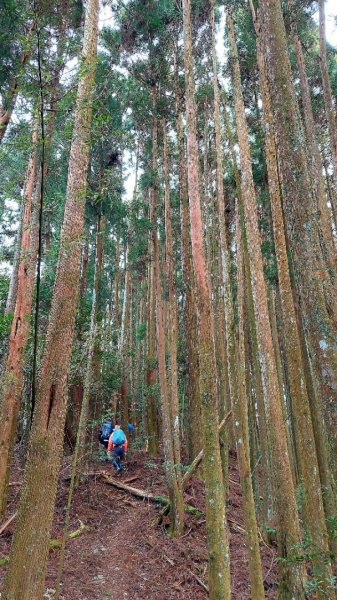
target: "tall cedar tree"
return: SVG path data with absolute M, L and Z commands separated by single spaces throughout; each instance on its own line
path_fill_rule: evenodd
M 186 99 L 187 162 L 192 252 L 194 266 L 198 313 L 199 345 L 200 391 L 205 450 L 204 469 L 206 505 L 207 540 L 209 553 L 209 592 L 211 600 L 224 600 L 230 598 L 229 545 L 227 526 L 225 519 L 225 503 L 218 432 L 217 392 L 215 374 L 214 337 L 208 276 L 203 245 L 203 229 L 201 209 L 198 144 L 197 146 L 194 68 L 192 49 L 191 14 L 190 0 L 183 0 L 184 52 Z
M 98 26 L 98 0 L 90 0 L 87 6 L 84 30 L 84 38 L 73 133 L 69 163 L 67 193 L 57 270 L 45 348 L 36 395 L 36 406 L 31 435 L 29 453 L 10 556 L 10 560 L 2 596 L 5 600 L 42 598 L 43 594 L 57 484 L 63 449 L 63 433 L 67 402 L 67 383 L 73 339 L 80 278 L 81 247 L 84 224 L 84 212 L 89 154 L 92 107 L 92 97 L 95 75 Z

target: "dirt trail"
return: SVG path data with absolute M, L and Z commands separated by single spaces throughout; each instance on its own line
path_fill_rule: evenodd
M 207 581 L 207 554 L 204 517 L 187 516 L 185 536 L 178 540 L 171 539 L 166 533 L 166 521 L 159 523 L 160 511 L 155 505 L 135 498 L 108 485 L 99 477 L 92 477 L 80 486 L 75 495 L 72 515 L 71 530 L 78 529 L 79 519 L 88 526 L 89 530 L 67 544 L 62 600 L 101 600 L 105 598 L 137 600 L 190 600 L 203 600 L 209 596 L 203 586 Z M 228 514 L 231 532 L 232 599 L 237 600 L 249 599 L 248 561 L 244 534 L 240 529 L 243 525 L 240 490 L 236 468 L 232 465 L 230 503 Z M 164 475 L 160 461 L 150 461 L 140 452 L 129 467 L 128 472 L 121 477 L 121 482 L 135 478 L 130 485 L 156 493 L 165 493 Z M 262 546 L 262 555 L 265 575 L 266 599 L 275 599 L 275 588 L 277 575 L 273 549 Z M 59 538 L 61 534 L 68 482 L 64 481 L 59 490 L 53 537 Z M 203 489 L 200 481 L 194 478 L 186 491 L 185 498 L 187 502 L 203 510 Z M 46 598 L 52 599 L 59 554 L 58 549 L 50 552 Z M 8 555 L 12 530 L 11 525 L 4 535 L 0 537 L 0 556 Z M 92 463 L 91 470 L 111 473 L 112 469 L 108 463 Z M 18 497 L 18 489 L 14 485 L 8 515 L 13 513 Z M 14 477 L 17 482 L 21 474 L 16 471 Z M 3 577 L 5 567 L 0 572 Z

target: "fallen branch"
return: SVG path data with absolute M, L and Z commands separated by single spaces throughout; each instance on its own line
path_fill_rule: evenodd
M 170 505 L 170 500 L 163 496 L 151 494 L 139 489 L 129 486 L 106 475 L 102 474 L 102 476 L 107 483 L 119 489 L 127 492 L 135 496 L 149 501 L 155 503 L 161 504 L 166 507 Z M 190 505 L 185 504 L 184 507 L 185 511 L 190 513 L 196 516 L 201 516 L 203 513 L 196 508 Z
M 228 517 L 227 519 L 230 524 L 230 525 L 232 528 L 233 529 L 239 533 L 246 534 L 246 530 L 237 523 L 230 518 Z
M 15 512 L 0 528 L 0 535 L 5 531 L 10 524 L 15 518 L 17 516 L 17 512 Z
M 202 449 L 193 461 L 184 475 L 182 479 L 182 487 L 184 488 L 187 484 L 202 461 L 204 457 L 204 449 Z M 220 437 L 220 435 L 225 426 L 229 421 L 232 415 L 232 411 L 229 411 L 219 425 L 218 432 Z
M 208 588 L 204 583 L 192 570 L 188 569 L 188 571 L 196 580 L 207 593 L 209 593 L 209 589 Z
M 76 538 L 84 532 L 89 530 L 89 527 L 85 525 L 81 520 L 80 523 L 80 527 L 76 530 L 67 535 L 67 541 Z M 60 547 L 62 542 L 59 540 L 53 539 L 55 540 L 50 540 L 49 547 L 50 550 Z M 5 556 L 7 557 L 0 558 L 0 566 L 3 566 L 9 563 L 9 556 Z M 14 516 L 15 515 L 13 515 L 12 520 Z
M 80 522 L 80 527 L 76 530 L 72 532 L 67 535 L 67 541 L 76 538 L 84 532 L 89 530 L 89 527 L 85 525 L 81 520 Z M 50 549 L 61 547 L 62 541 L 63 540 L 50 540 Z
M 101 471 L 97 471 L 93 472 L 83 473 L 81 475 L 82 478 L 93 477 L 98 477 L 101 475 Z M 70 481 L 71 479 L 71 475 L 66 476 L 62 477 L 62 481 L 65 482 Z

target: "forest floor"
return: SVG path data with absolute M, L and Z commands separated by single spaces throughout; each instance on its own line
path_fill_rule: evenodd
M 80 521 L 90 528 L 76 538 L 69 541 L 67 545 L 62 591 L 62 600 L 101 600 L 105 598 L 137 600 L 202 600 L 207 598 L 207 555 L 205 517 L 186 514 L 186 532 L 179 540 L 168 537 L 166 517 L 160 522 L 160 507 L 147 501 L 136 498 L 109 485 L 99 474 L 86 479 L 76 491 L 73 504 L 70 531 L 78 530 Z M 234 457 L 231 457 L 230 494 L 227 515 L 230 528 L 230 547 L 232 582 L 232 599 L 237 600 L 251 599 L 249 588 L 248 559 L 244 529 L 239 479 Z M 127 472 L 115 478 L 119 481 L 157 495 L 166 495 L 165 477 L 161 459 L 151 461 L 143 452 L 137 452 L 129 463 Z M 275 598 L 277 581 L 276 549 L 262 544 L 261 548 L 266 594 L 268 600 Z M 53 539 L 61 539 L 69 481 L 69 461 L 64 464 L 58 493 L 53 532 Z M 203 483 L 197 478 L 193 478 L 185 491 L 185 501 L 204 512 Z M 45 598 L 53 599 L 59 554 L 59 550 L 55 549 L 50 552 Z M 12 473 L 11 495 L 8 510 L 8 518 L 15 512 L 19 495 L 22 469 L 17 460 Z M 0 557 L 8 556 L 14 521 L 0 537 Z M 112 466 L 108 463 L 95 461 L 90 464 L 90 472 L 114 475 Z M 4 575 L 6 567 L 0 567 L 0 582 Z

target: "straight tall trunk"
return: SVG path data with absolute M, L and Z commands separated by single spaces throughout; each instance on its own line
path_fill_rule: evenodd
M 106 217 L 100 213 L 97 218 L 96 241 L 96 246 L 97 264 L 94 283 L 96 299 L 96 311 L 95 309 L 96 319 L 95 336 L 93 352 L 92 376 L 93 382 L 93 388 L 90 399 L 90 408 L 91 418 L 95 420 L 100 412 L 99 404 L 100 400 L 99 395 L 99 389 L 101 374 L 102 336 L 104 308 L 102 298 L 102 290 L 104 266 L 104 252 L 106 229 Z
M 203 242 L 203 228 L 201 210 L 199 162 L 196 128 L 196 118 L 194 68 L 192 49 L 191 14 L 190 0 L 183 0 L 184 60 L 185 71 L 186 101 L 187 154 L 190 218 L 192 249 L 195 277 L 199 325 L 199 347 L 200 393 L 201 398 L 205 456 L 204 471 L 206 502 L 206 522 L 209 559 L 209 595 L 211 600 L 228 600 L 231 594 L 230 589 L 229 548 L 227 525 L 226 521 L 221 462 L 218 433 L 217 391 L 215 377 L 216 372 L 214 350 L 213 325 L 211 312 L 210 291 Z
M 158 172 L 158 123 L 156 113 L 157 94 L 154 86 L 152 91 L 153 113 L 152 140 L 152 166 L 154 177 L 152 188 L 152 215 L 153 233 L 152 237 L 153 247 L 154 277 L 156 296 L 156 323 L 158 366 L 160 389 L 162 422 L 163 430 L 163 442 L 166 465 L 166 474 L 170 503 L 171 525 L 171 534 L 178 537 L 183 533 L 184 525 L 184 506 L 180 472 L 176 468 L 176 455 L 178 448 L 174 446 L 176 442 L 172 418 L 175 409 L 170 405 L 170 400 L 168 388 L 166 362 L 166 350 L 165 327 L 162 290 L 157 223 L 158 197 L 158 181 L 156 173 Z M 168 190 L 166 188 L 165 200 L 167 204 L 167 194 Z M 165 205 L 165 214 L 167 220 L 167 206 Z M 168 149 L 164 149 L 165 155 Z M 179 426 L 177 432 L 179 438 Z
M 60 553 L 55 590 L 55 600 L 59 600 L 61 588 L 61 583 L 64 565 L 66 541 L 67 540 L 71 514 L 72 501 L 75 488 L 84 466 L 84 461 L 87 432 L 87 427 L 89 415 L 89 407 L 92 382 L 94 351 L 97 323 L 97 298 L 96 294 L 97 286 L 97 279 L 100 269 L 100 246 L 99 241 L 100 229 L 99 224 L 100 216 L 99 214 L 96 233 L 96 248 L 95 257 L 94 280 L 92 303 L 87 356 L 86 369 L 84 381 L 83 394 L 79 422 L 77 432 L 75 449 L 72 461 L 70 486 L 69 487 L 65 519 L 61 543 Z
M 271 105 L 275 134 L 277 141 L 276 149 L 283 202 L 288 250 L 293 269 L 295 286 L 301 307 L 303 325 L 313 371 L 320 390 L 326 422 L 329 432 L 333 451 L 331 455 L 334 460 L 337 456 L 336 411 L 332 408 L 337 401 L 337 355 L 335 349 L 337 326 L 337 288 L 325 264 L 321 249 L 315 208 L 317 203 L 310 179 L 310 171 L 305 150 L 306 143 L 298 116 L 298 109 L 292 79 L 285 28 L 280 0 L 266 0 L 260 5 L 261 25 L 261 39 L 263 43 L 263 52 L 266 57 L 267 74 L 271 100 Z
M 181 246 L 183 277 L 185 289 L 185 300 L 184 304 L 186 349 L 188 358 L 186 362 L 188 398 L 189 406 L 188 446 L 190 460 L 194 459 L 202 449 L 201 432 L 201 409 L 199 387 L 199 371 L 197 341 L 197 319 L 196 300 L 194 290 L 195 280 L 191 255 L 191 246 L 189 230 L 189 206 L 186 165 L 181 98 L 179 94 L 176 76 L 175 85 L 177 115 L 176 124 L 178 145 L 179 163 L 178 167 L 180 204 L 181 234 Z
M 19 274 L 20 259 L 21 253 L 22 238 L 24 223 L 24 215 L 25 211 L 24 200 L 21 205 L 20 211 L 19 224 L 18 230 L 15 241 L 15 251 L 13 264 L 9 288 L 5 310 L 5 315 L 14 314 L 15 306 L 17 297 Z
M 257 21 L 257 52 L 265 127 L 266 157 L 272 214 L 275 247 L 278 270 L 278 275 L 286 357 L 286 368 L 291 398 L 292 412 L 296 447 L 301 481 L 304 486 L 305 494 L 305 517 L 306 527 L 311 537 L 314 547 L 320 549 L 321 554 L 328 554 L 328 541 L 315 440 L 311 416 L 309 399 L 305 382 L 305 376 L 300 338 L 297 327 L 297 322 L 293 299 L 291 282 L 288 264 L 286 239 L 278 174 L 277 153 L 274 134 L 274 125 L 271 107 L 271 99 L 266 74 L 266 67 L 261 47 Z M 314 562 L 314 567 L 324 581 L 331 577 L 326 560 L 319 556 Z
M 6 99 L 6 105 L 4 106 L 0 105 L 0 144 L 1 144 L 7 130 L 8 125 L 10 122 L 19 92 L 21 77 L 29 61 L 31 54 L 31 43 L 32 45 L 33 32 L 36 26 L 36 22 L 33 22 L 29 29 L 25 42 L 27 47 L 21 54 L 19 62 L 20 62 L 18 73 L 15 73 L 10 83 Z
M 148 291 L 147 314 L 147 343 L 146 374 L 147 424 L 148 447 L 148 451 L 151 458 L 157 456 L 159 449 L 159 432 L 157 408 L 157 393 L 156 389 L 157 377 L 157 360 L 155 348 L 155 329 L 156 325 L 155 318 L 155 302 L 154 265 L 152 260 L 149 265 L 148 272 Z
M 271 442 L 273 474 L 273 490 L 276 514 L 278 547 L 279 554 L 283 557 L 289 556 L 300 539 L 300 532 L 295 495 L 287 446 L 285 426 L 282 413 L 282 400 L 279 385 L 269 317 L 266 286 L 264 278 L 260 236 L 258 227 L 257 206 L 253 177 L 247 125 L 241 85 L 241 77 L 239 61 L 231 12 L 227 10 L 227 22 L 232 70 L 232 81 L 236 123 L 240 155 L 242 192 L 247 233 L 255 316 L 265 401 Z M 304 597 L 302 575 L 302 567 L 285 563 L 280 566 L 281 578 L 279 589 L 279 597 Z
M 170 347 L 169 351 L 171 376 L 170 378 L 171 412 L 172 429 L 175 461 L 177 472 L 177 477 L 181 476 L 179 469 L 181 460 L 180 449 L 180 435 L 181 437 L 179 410 L 178 381 L 177 349 L 178 339 L 178 328 L 177 303 L 175 291 L 174 274 L 174 263 L 170 196 L 169 169 L 169 154 L 167 138 L 167 126 L 165 120 L 163 120 L 163 154 L 164 170 L 165 192 L 165 239 L 166 261 L 166 268 L 169 302 L 169 317 L 168 321 L 170 330 Z
M 115 272 L 115 278 L 114 297 L 115 295 L 114 302 L 114 328 L 117 333 L 119 330 L 120 319 L 119 300 L 119 294 L 120 272 L 120 241 L 119 236 L 117 233 L 116 244 L 116 249 Z
M 34 190 L 36 183 L 38 155 L 38 136 L 39 120 L 36 119 L 32 135 L 32 148 L 27 170 L 23 200 L 24 208 L 22 219 L 22 232 L 16 300 L 9 341 L 9 349 L 2 381 L 2 387 L 0 413 L 0 520 L 3 516 L 6 506 L 10 463 L 16 435 L 18 418 L 22 392 L 24 359 L 29 336 L 34 291 L 36 263 L 38 244 L 38 233 L 37 220 L 38 208 L 34 194 Z
M 251 587 L 251 598 L 261 600 L 265 597 L 259 543 L 258 529 L 255 508 L 250 460 L 250 451 L 248 421 L 248 413 L 246 379 L 246 371 L 245 324 L 246 319 L 245 300 L 245 282 L 243 248 L 240 220 L 237 213 L 236 226 L 237 232 L 237 273 L 238 295 L 238 337 L 237 352 L 238 378 L 237 393 L 232 403 L 237 454 L 241 487 L 247 544 L 249 551 L 249 567 Z
M 84 224 L 84 211 L 89 155 L 93 87 L 95 75 L 98 25 L 98 0 L 89 0 L 86 12 L 82 58 L 82 66 L 78 88 L 74 127 L 69 161 L 67 195 L 57 269 L 46 341 L 36 395 L 36 405 L 32 427 L 29 451 L 15 529 L 2 597 L 6 600 L 32 600 L 41 600 L 43 595 L 50 537 L 63 444 L 63 433 L 67 401 L 67 381 L 70 364 L 80 277 L 81 246 Z
M 80 290 L 80 297 L 84 297 L 87 289 L 88 277 L 89 250 L 90 235 L 88 230 L 85 237 L 82 255 L 81 275 Z
M 243 242 L 244 267 L 246 291 L 247 313 L 249 332 L 249 339 L 252 373 L 254 384 L 254 389 L 257 408 L 263 471 L 262 492 L 262 514 L 263 522 L 266 526 L 269 520 L 269 508 L 271 475 L 269 430 L 266 417 L 266 410 L 264 400 L 261 366 L 259 362 L 259 354 L 254 309 L 253 293 L 251 279 L 247 238 L 244 215 L 244 208 L 242 198 L 241 180 L 235 151 L 233 135 L 227 109 L 227 101 L 225 92 L 221 89 L 224 106 L 224 110 L 225 130 L 229 145 L 233 166 L 242 232 Z
M 311 173 L 314 196 L 317 202 L 317 209 L 319 216 L 319 238 L 323 256 L 327 266 L 336 275 L 336 249 L 332 231 L 332 221 L 327 202 L 322 170 L 322 161 L 320 152 L 315 133 L 315 124 L 311 101 L 310 90 L 306 72 L 306 68 L 301 41 L 294 26 L 293 28 L 293 40 L 296 53 L 297 63 L 300 80 L 306 138 L 308 145 L 308 150 L 307 154 Z
M 130 345 L 130 313 L 132 289 L 132 284 L 129 260 L 129 241 L 126 252 L 125 275 L 123 313 L 120 346 L 119 350 L 120 354 L 121 370 L 120 404 L 120 413 L 122 425 L 126 428 L 129 418 L 129 392 L 130 370 L 130 359 L 129 355 Z
M 225 204 L 224 200 L 225 194 L 223 180 L 223 146 L 221 122 L 220 107 L 220 93 L 218 81 L 218 72 L 215 37 L 215 15 L 214 13 L 215 1 L 211 0 L 211 44 L 213 68 L 214 117 L 215 133 L 216 161 L 216 184 L 217 214 L 219 227 L 220 241 L 221 263 L 222 281 L 224 293 L 225 321 L 225 328 L 226 338 L 223 342 L 227 347 L 226 351 L 228 364 L 228 373 L 230 396 L 226 401 L 228 408 L 236 402 L 237 388 L 236 357 L 235 328 L 235 320 L 232 288 L 231 284 L 230 273 L 231 265 L 228 238 L 225 219 Z
M 334 203 L 335 214 L 337 211 L 337 139 L 336 114 L 336 109 L 334 105 L 327 61 L 326 38 L 325 13 L 325 0 L 319 0 L 319 48 L 320 50 L 319 57 L 323 88 L 324 102 L 329 134 L 330 142 L 332 164 L 335 193 L 332 200 Z

